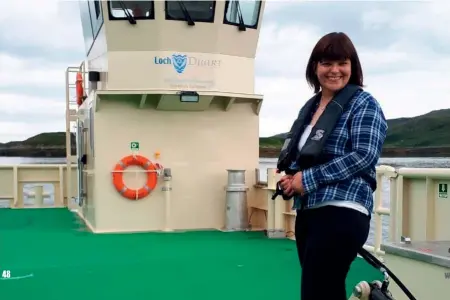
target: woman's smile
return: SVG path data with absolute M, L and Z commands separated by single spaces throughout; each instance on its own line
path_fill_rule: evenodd
M 337 81 L 341 80 L 343 77 L 344 76 L 327 76 L 326 78 L 330 81 L 334 82 Z

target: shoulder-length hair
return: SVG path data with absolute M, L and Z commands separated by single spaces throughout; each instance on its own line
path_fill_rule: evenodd
M 356 50 L 351 40 L 345 33 L 339 32 L 332 32 L 322 37 L 317 43 L 313 49 L 306 68 L 306 79 L 309 85 L 313 88 L 315 93 L 319 92 L 321 87 L 318 78 L 316 74 L 317 64 L 323 61 L 332 61 L 349 59 L 351 62 L 351 75 L 349 81 L 350 84 L 354 84 L 363 87 L 363 74 L 361 64 Z

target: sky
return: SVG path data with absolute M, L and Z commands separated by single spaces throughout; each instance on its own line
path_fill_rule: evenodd
M 381 105 L 387 118 L 411 117 L 424 114 L 434 110 L 450 108 L 450 29 L 450 1 L 441 0 L 422 2 L 414 1 L 290 1 L 268 0 L 264 14 L 256 58 L 255 76 L 256 80 L 255 93 L 265 95 L 260 117 L 260 136 L 267 136 L 288 131 L 300 108 L 312 95 L 312 89 L 307 86 L 304 73 L 311 50 L 320 37 L 332 31 L 341 31 L 347 33 L 355 44 L 363 66 L 365 90 L 371 93 Z M 0 142 L 25 139 L 38 133 L 65 130 L 65 82 L 64 73 L 67 66 L 78 66 L 84 58 L 84 45 L 77 1 L 39 0 L 2 1 L 0 13 Z

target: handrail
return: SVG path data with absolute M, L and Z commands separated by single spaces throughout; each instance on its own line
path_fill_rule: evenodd
M 77 164 L 71 164 L 69 166 L 71 172 L 67 172 L 68 168 L 65 164 L 15 164 L 13 165 L 0 165 L 0 171 L 3 179 L 0 183 L 0 191 L 7 194 L 1 194 L 0 197 L 3 200 L 9 200 L 9 207 L 14 208 L 19 208 L 23 207 L 23 199 L 26 197 L 35 197 L 32 195 L 36 195 L 36 188 L 34 192 L 27 192 L 22 189 L 28 184 L 47 185 L 53 185 L 55 192 L 54 194 L 55 206 L 66 206 L 68 199 L 71 199 L 71 193 L 67 188 L 69 180 L 77 178 L 69 175 L 76 170 Z M 39 193 L 38 197 L 42 197 L 48 196 L 47 193 Z
M 373 245 L 365 244 L 363 248 L 377 255 L 382 256 L 386 253 L 380 249 L 383 242 L 383 227 L 382 216 L 389 216 L 389 231 L 387 239 L 390 242 L 399 242 L 402 236 L 406 235 L 417 240 L 425 240 L 448 239 L 448 225 L 447 218 L 439 212 L 440 207 L 446 209 L 448 201 L 439 201 L 438 198 L 448 198 L 448 186 L 450 186 L 450 168 L 400 168 L 396 169 L 391 166 L 381 165 L 376 167 L 376 175 L 378 187 L 374 194 L 373 226 L 374 232 Z M 254 188 L 266 191 L 266 199 L 258 199 L 249 205 L 251 210 L 264 210 L 267 217 L 267 231 L 274 233 L 273 237 L 279 237 L 284 232 L 292 231 L 292 226 L 295 215 L 290 209 L 292 203 L 288 203 L 280 198 L 272 202 L 271 197 L 275 190 L 275 184 L 281 175 L 275 173 L 275 169 L 268 169 L 267 176 L 267 182 L 261 182 L 259 176 L 255 177 L 256 183 Z M 390 203 L 389 207 L 383 207 L 383 192 L 384 178 L 389 180 L 389 197 Z M 445 185 L 445 190 L 438 191 L 438 183 L 440 188 Z M 418 217 L 417 222 L 410 222 L 413 217 Z M 424 193 L 416 193 L 417 189 L 422 189 Z
M 72 149 L 71 140 L 71 104 L 75 104 L 74 103 L 70 96 L 70 91 L 73 86 L 69 81 L 70 80 L 69 75 L 71 73 L 76 73 L 80 72 L 82 77 L 82 82 L 83 90 L 86 91 L 86 69 L 85 62 L 84 59 L 78 67 L 68 67 L 65 72 L 66 90 L 66 146 L 66 169 L 72 164 L 72 157 L 71 153 Z M 71 172 L 69 172 L 67 176 L 66 184 L 65 188 L 68 194 L 66 199 L 72 199 L 72 183 Z M 68 201 L 69 200 L 65 201 L 64 205 L 68 205 Z
M 374 241 L 374 245 L 365 244 L 364 247 L 367 250 L 377 255 L 384 255 L 384 251 L 381 250 L 381 245 L 383 238 L 382 217 L 383 215 L 387 216 L 391 216 L 391 208 L 383 207 L 382 202 L 382 178 L 386 177 L 390 179 L 392 178 L 396 178 L 398 173 L 397 173 L 396 169 L 391 166 L 385 165 L 376 166 L 377 180 L 379 187 L 375 193 L 374 202 L 374 221 L 375 229 L 374 227 L 375 234 Z M 268 169 L 267 177 L 268 181 L 261 182 L 259 174 L 257 172 L 255 188 L 261 188 L 266 190 L 271 196 L 275 190 L 273 182 L 277 176 L 274 172 L 274 169 Z M 280 213 L 282 213 L 286 219 L 287 218 L 295 216 L 295 213 L 284 211 Z M 258 206 L 253 208 L 258 209 Z M 276 214 L 280 212 L 275 212 Z M 271 172 L 275 174 L 271 174 Z
M 442 208 L 446 209 L 448 201 L 441 201 L 437 199 L 449 197 L 446 191 L 442 197 L 438 189 L 443 185 L 450 185 L 450 169 L 436 168 L 403 168 L 395 169 L 390 166 L 381 166 L 376 167 L 376 175 L 379 189 L 374 193 L 374 209 L 373 216 L 374 234 L 373 245 L 365 244 L 364 248 L 377 255 L 385 255 L 381 248 L 383 240 L 382 216 L 390 216 L 388 238 L 389 242 L 397 242 L 405 234 L 412 238 L 429 240 L 446 238 L 448 234 L 446 216 L 442 214 Z M 74 173 L 78 165 L 67 160 L 67 163 L 45 164 L 26 164 L 0 165 L 0 172 L 3 179 L 0 183 L 0 198 L 4 200 L 10 200 L 10 207 L 19 208 L 23 207 L 23 199 L 26 193 L 22 190 L 25 184 L 52 184 L 55 188 L 55 206 L 67 206 L 75 191 L 77 177 Z M 256 171 L 254 188 L 259 190 L 252 199 L 253 203 L 249 202 L 250 209 L 264 212 L 262 222 L 267 221 L 266 225 L 261 226 L 279 236 L 281 230 L 287 232 L 295 213 L 290 210 L 291 204 L 281 199 L 271 200 L 271 196 L 275 190 L 275 184 L 281 175 L 275 173 L 275 169 L 269 169 L 267 176 L 268 181 L 261 181 Z M 385 178 L 389 181 L 390 207 L 383 207 L 383 187 L 386 183 Z M 47 196 L 46 194 L 40 191 L 34 193 L 39 198 Z M 418 188 L 425 190 L 419 193 L 415 192 Z M 418 217 L 417 221 L 411 222 L 411 218 Z M 410 216 L 411 211 L 417 214 Z M 66 172 L 70 168 L 72 172 Z

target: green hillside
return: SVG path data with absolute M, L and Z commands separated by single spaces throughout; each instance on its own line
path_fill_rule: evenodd
M 392 147 L 419 147 L 442 146 L 450 146 L 450 109 L 434 111 L 427 114 L 413 118 L 394 119 L 389 123 L 389 127 L 385 145 Z
M 41 133 L 27 139 L 23 141 L 13 141 L 6 143 L 0 143 L 1 146 L 5 147 L 26 146 L 30 147 L 31 146 L 65 146 L 66 134 L 65 132 L 49 132 L 47 133 Z M 74 134 L 72 134 L 72 144 L 76 143 L 75 142 L 76 138 Z
M 389 129 L 385 143 L 385 148 L 424 147 L 439 147 L 450 146 L 450 109 L 444 109 L 435 111 L 419 116 L 411 118 L 401 118 L 388 120 Z M 8 148 L 10 147 L 57 146 L 65 146 L 65 132 L 51 132 L 47 133 L 42 133 L 22 141 L 14 141 L 4 144 L 0 143 L 0 146 Z M 260 147 L 265 148 L 281 148 L 286 132 L 269 137 L 260 137 Z M 75 145 L 75 135 L 72 135 L 72 144 Z
M 411 118 L 401 118 L 388 120 L 388 124 L 389 128 L 385 143 L 385 147 L 435 147 L 450 146 L 450 109 L 444 109 L 435 111 L 419 116 Z M 284 139 L 285 133 L 269 137 L 260 137 L 260 147 L 281 147 Z

